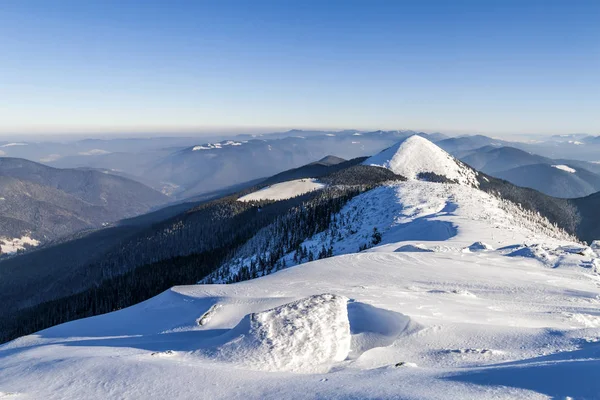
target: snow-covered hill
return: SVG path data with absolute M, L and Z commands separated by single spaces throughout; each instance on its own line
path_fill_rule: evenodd
M 478 186 L 477 173 L 428 140 L 418 135 L 413 135 L 405 140 L 367 159 L 363 164 L 378 166 L 390 169 L 395 173 L 410 179 L 418 179 L 420 174 L 432 173 L 438 175 L 465 185 Z
M 550 268 L 532 258 L 510 257 L 491 251 L 445 251 L 421 252 L 391 251 L 407 245 L 399 243 L 369 252 L 340 256 L 305 264 L 258 279 L 231 285 L 195 285 L 175 288 L 137 306 L 93 318 L 70 322 L 15 341 L 0 347 L 0 391 L 25 398 L 65 399 L 148 398 L 340 398 L 540 398 L 555 397 L 594 398 L 600 390 L 596 376 L 600 367 L 600 301 L 598 297 L 599 277 L 589 268 Z
M 441 251 L 459 252 L 476 242 L 485 242 L 496 248 L 507 246 L 529 246 L 542 243 L 549 248 L 559 247 L 564 241 L 573 242 L 577 240 L 538 215 L 524 210 L 514 204 L 498 198 L 472 187 L 419 181 L 407 181 L 382 186 L 355 197 L 334 217 L 330 228 L 304 241 L 298 250 L 291 251 L 277 262 L 279 269 L 318 258 L 326 252 L 327 256 L 353 253 L 377 245 L 390 244 L 393 252 L 397 243 L 416 244 Z M 237 281 L 240 268 L 251 268 L 250 276 L 261 276 L 264 272 L 257 270 L 260 258 L 268 259 L 280 240 L 281 233 L 277 224 L 265 228 L 238 250 L 234 258 L 202 281 L 206 283 L 224 283 Z M 374 240 L 374 234 L 381 237 Z
M 280 200 L 289 199 L 312 191 L 321 189 L 327 186 L 314 179 L 299 179 L 297 180 L 288 181 L 272 185 L 252 193 L 242 196 L 237 200 L 241 201 Z

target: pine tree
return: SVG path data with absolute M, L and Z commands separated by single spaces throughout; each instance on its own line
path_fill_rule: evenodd
M 381 234 L 375 226 L 373 229 L 372 240 L 372 244 L 375 245 L 379 244 L 382 240 L 382 236 Z

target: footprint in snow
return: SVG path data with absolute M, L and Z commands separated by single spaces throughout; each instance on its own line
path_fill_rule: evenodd
M 428 293 L 433 294 L 455 294 L 463 296 L 472 297 L 476 297 L 476 295 L 475 295 L 470 292 L 466 290 L 460 289 L 455 289 L 450 291 L 435 289 L 433 290 L 429 290 Z
M 489 349 L 462 348 L 464 349 L 451 349 L 445 350 L 442 352 L 449 354 L 467 354 L 472 355 L 474 354 L 491 355 L 503 353 L 501 351 Z

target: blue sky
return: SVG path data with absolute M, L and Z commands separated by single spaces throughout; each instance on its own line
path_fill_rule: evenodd
M 513 133 L 600 133 L 600 1 L 400 1 L 126 1 L 56 1 L 0 0 L 0 132 L 17 132 L 148 131 L 163 132 L 295 128 L 419 129 L 452 132 Z

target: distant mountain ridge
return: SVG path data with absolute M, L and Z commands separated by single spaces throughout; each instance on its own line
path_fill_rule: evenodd
M 532 188 L 551 196 L 566 198 L 575 198 L 587 196 L 600 190 L 600 165 L 589 162 L 577 160 L 554 159 L 537 155 L 517 148 L 505 146 L 501 147 L 491 146 L 485 146 L 466 153 L 461 160 L 476 169 L 496 177 L 507 180 L 519 186 Z
M 349 159 L 371 155 L 399 141 L 416 134 L 435 140 L 445 137 L 440 134 L 429 135 L 421 132 L 405 131 L 379 131 L 365 132 L 351 130 L 338 132 L 316 131 L 294 131 L 277 134 L 235 136 L 233 139 L 216 142 L 200 142 L 196 145 L 177 151 L 155 162 L 142 176 L 170 183 L 176 185 L 175 197 L 180 199 L 221 189 L 225 181 L 229 186 L 272 175 L 309 164 L 328 156 L 333 155 L 340 158 Z
M 17 238 L 25 236 L 33 238 L 41 242 L 46 242 L 83 229 L 96 228 L 123 218 L 138 215 L 164 203 L 168 200 L 166 196 L 140 183 L 124 178 L 92 170 L 74 169 L 57 169 L 23 159 L 7 158 L 0 158 L 0 236 L 6 239 Z
M 526 165 L 518 167 L 505 171 L 498 172 L 494 174 L 497 178 L 505 179 L 519 186 L 529 187 L 554 197 L 569 198 L 577 198 L 586 196 L 596 192 L 600 191 L 600 176 L 584 169 L 577 168 L 573 168 L 567 165 L 553 164 L 544 163 L 540 164 Z

